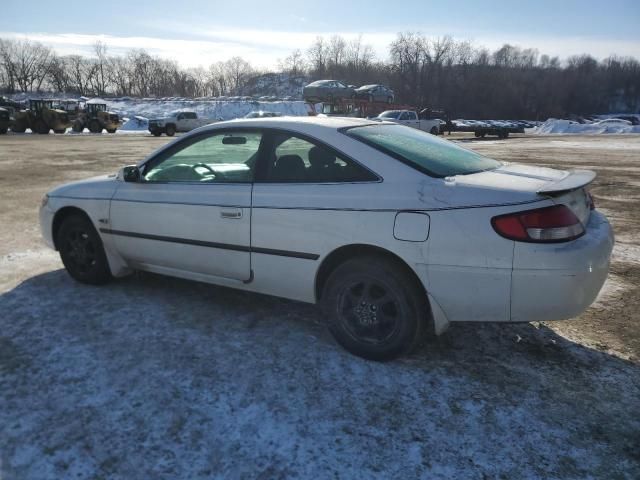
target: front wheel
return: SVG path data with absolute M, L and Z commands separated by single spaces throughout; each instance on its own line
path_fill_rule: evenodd
M 0 134 L 6 134 L 8 130 L 7 128 L 0 128 Z
M 107 133 L 112 134 L 114 134 L 115 133 L 117 129 L 115 128 L 111 129 L 107 129 Z
M 437 127 L 432 127 L 430 131 L 431 134 L 434 135 L 438 135 L 439 131 Z
M 165 132 L 167 136 L 173 136 L 176 132 L 176 127 L 172 125 L 168 125 Z
M 69 275 L 79 282 L 96 285 L 105 283 L 111 279 L 111 274 L 101 239 L 92 224 L 87 218 L 80 215 L 73 215 L 63 220 L 56 237 L 56 243 L 62 261 Z
M 427 305 L 426 296 L 402 268 L 394 262 L 382 257 L 363 257 L 347 261 L 334 270 L 327 282 L 322 297 L 322 304 L 325 311 L 329 316 L 329 329 L 338 343 L 353 354 L 368 359 L 379 361 L 391 360 L 412 350 L 421 338 L 427 318 Z

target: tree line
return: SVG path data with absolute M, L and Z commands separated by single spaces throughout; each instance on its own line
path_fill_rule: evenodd
M 536 49 L 522 48 L 506 44 L 494 51 L 446 36 L 433 39 L 416 32 L 402 32 L 390 43 L 387 60 L 378 60 L 371 45 L 364 43 L 361 36 L 350 41 L 340 36 L 319 37 L 305 50 L 296 49 L 278 63 L 278 72 L 309 81 L 329 77 L 354 85 L 373 83 L 387 84 L 396 92 L 396 102 L 422 107 L 442 108 L 454 116 L 472 118 L 522 118 L 539 119 L 615 111 L 640 112 L 640 64 L 636 58 L 613 56 L 600 61 L 587 54 L 570 57 L 564 60 L 539 53 Z M 256 68 L 239 56 L 214 63 L 207 68 L 183 68 L 176 61 L 151 55 L 143 49 L 133 49 L 122 55 L 109 55 L 107 44 L 96 42 L 91 56 L 71 55 L 60 56 L 52 49 L 38 42 L 0 38 L 0 89 L 6 93 L 52 91 L 91 96 L 196 97 L 255 94 L 256 79 L 268 72 Z

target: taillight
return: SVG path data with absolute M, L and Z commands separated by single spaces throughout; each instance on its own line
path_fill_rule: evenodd
M 572 240 L 584 234 L 584 227 L 574 213 L 566 205 L 556 205 L 554 206 L 500 215 L 492 218 L 491 222 L 494 229 L 497 233 L 507 239 L 528 242 L 560 242 Z

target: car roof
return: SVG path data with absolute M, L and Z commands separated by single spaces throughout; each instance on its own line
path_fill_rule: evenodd
M 198 129 L 201 133 L 204 130 L 216 130 L 221 128 L 238 127 L 281 128 L 295 130 L 303 130 L 308 127 L 332 130 L 351 127 L 369 125 L 379 125 L 379 122 L 374 122 L 364 119 L 349 117 L 332 117 L 310 116 L 284 116 L 280 117 L 242 118 L 227 121 L 217 122 Z

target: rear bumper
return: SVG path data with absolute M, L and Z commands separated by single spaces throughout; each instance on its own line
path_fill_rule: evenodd
M 607 277 L 614 238 L 611 226 L 603 215 L 595 211 L 591 213 L 585 235 L 571 242 L 552 244 L 534 244 L 515 242 L 511 292 L 511 321 L 523 322 L 568 319 L 577 316 L 592 304 L 600 291 Z

